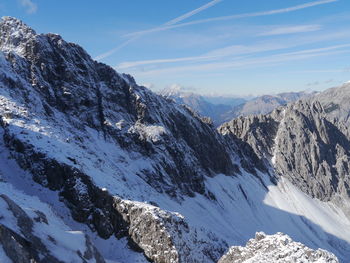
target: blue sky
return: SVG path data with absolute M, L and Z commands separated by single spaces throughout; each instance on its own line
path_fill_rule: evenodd
M 0 16 L 10 15 L 21 19 L 40 33 L 52 32 L 61 34 L 66 40 L 80 44 L 95 58 L 114 67 L 117 71 L 131 74 L 136 78 L 137 82 L 157 90 L 176 84 L 206 94 L 232 94 L 237 95 L 260 94 L 305 90 L 319 90 L 338 85 L 350 79 L 350 0 L 344 0 L 210 0 L 179 0 L 175 1 L 153 0 L 133 0 L 75 1 L 21 0 L 0 0 Z

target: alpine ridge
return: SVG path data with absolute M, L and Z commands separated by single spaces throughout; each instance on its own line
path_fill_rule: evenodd
M 334 255 L 320 249 L 314 251 L 297 242 L 293 242 L 290 237 L 279 233 L 269 236 L 262 232 L 256 233 L 255 239 L 250 239 L 248 242 L 246 247 L 231 247 L 228 253 L 221 258 L 218 263 L 243 262 L 258 262 L 262 263 L 275 262 L 288 262 L 292 263 L 313 262 L 324 262 L 337 263 L 338 261 Z
M 342 125 L 331 121 L 321 103 L 307 99 L 277 109 L 270 114 L 237 118 L 216 128 L 205 118 L 188 108 L 138 85 L 130 75 L 118 73 L 108 66 L 95 61 L 78 45 L 66 42 L 57 34 L 38 34 L 17 18 L 3 17 L 0 23 L 0 203 L 0 260 L 6 262 L 110 262 L 217 262 L 233 246 L 242 246 L 258 232 L 262 231 L 270 235 L 282 232 L 313 250 L 322 249 L 324 257 L 345 262 L 350 256 L 350 223 L 348 205 L 348 175 L 349 138 Z

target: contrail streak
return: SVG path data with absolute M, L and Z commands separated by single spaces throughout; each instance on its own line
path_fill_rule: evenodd
M 187 13 L 169 21 L 159 27 L 153 29 L 160 32 L 162 30 L 162 28 L 175 25 L 175 24 L 184 20 L 207 9 L 223 1 L 224 0 L 214 0 L 202 6 Z M 143 32 L 145 33 L 139 32 L 133 36 L 131 36 L 131 38 L 120 45 L 94 58 L 96 60 L 100 60 L 110 56 L 130 43 L 136 40 L 143 35 L 149 33 L 146 31 Z

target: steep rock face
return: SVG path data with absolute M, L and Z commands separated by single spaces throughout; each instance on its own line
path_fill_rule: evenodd
M 245 247 L 231 247 L 229 251 L 220 259 L 218 263 L 241 263 L 256 262 L 263 263 L 275 262 L 277 263 L 281 262 L 299 263 L 306 262 L 313 263 L 320 262 L 339 263 L 338 259 L 333 254 L 321 249 L 313 250 L 300 243 L 294 241 L 288 236 L 281 233 L 278 233 L 274 235 L 267 235 L 261 232 L 257 233 L 256 234 L 255 238 L 249 240 Z
M 227 137 L 232 137 L 238 142 L 239 146 L 238 148 L 249 154 L 252 158 L 251 161 L 256 164 L 262 168 L 268 166 L 269 162 L 266 160 L 270 159 L 273 154 L 272 149 L 274 146 L 274 138 L 277 132 L 279 122 L 278 121 L 278 116 L 276 119 L 271 116 L 267 115 L 254 115 L 246 117 L 241 117 L 234 119 L 229 122 L 222 124 L 218 129 L 220 133 Z M 275 112 L 279 112 L 278 110 Z
M 232 174 L 233 168 L 230 155 L 226 150 L 223 142 L 212 128 L 195 116 L 188 110 L 154 94 L 150 91 L 138 86 L 130 76 L 120 75 L 108 66 L 93 61 L 85 51 L 77 45 L 65 42 L 60 36 L 52 34 L 38 35 L 24 24 L 16 19 L 6 17 L 0 24 L 1 41 L 0 48 L 4 53 L 3 64 L 10 68 L 14 76 L 3 73 L 2 82 L 8 89 L 9 96 L 14 97 L 31 112 L 45 113 L 43 117 L 51 121 L 62 117 L 60 113 L 64 114 L 65 121 L 84 132 L 86 126 L 97 130 L 111 138 L 124 149 L 142 153 L 157 161 L 152 164 L 152 168 L 144 171 L 140 175 L 153 186 L 172 195 L 176 195 L 176 189 L 180 189 L 186 194 L 193 196 L 193 192 L 204 193 L 203 176 L 218 173 Z M 164 178 L 164 173 L 170 177 Z
M 277 109 L 269 115 L 264 116 L 260 115 L 241 118 L 232 121 L 223 125 L 219 129 L 220 132 L 227 135 L 232 134 L 240 138 L 247 143 L 260 159 L 266 163 L 270 162 L 273 166 L 278 174 L 286 177 L 303 191 L 313 197 L 326 201 L 336 198 L 340 195 L 345 199 L 349 199 L 349 186 L 350 144 L 349 139 L 339 126 L 329 121 L 324 110 L 319 102 L 310 102 L 306 100 L 290 104 L 284 108 Z
M 335 121 L 344 122 L 349 127 L 350 113 L 350 83 L 348 82 L 338 87 L 332 88 L 325 91 L 310 99 L 313 101 L 319 101 L 324 109 L 326 115 L 331 121 Z
M 312 196 L 322 200 L 330 200 L 337 193 L 341 194 L 345 197 L 349 197 L 349 185 L 350 143 L 348 138 L 332 123 L 327 120 L 322 107 L 317 101 L 311 104 L 304 102 L 299 102 L 287 108 L 280 126 L 276 140 L 275 156 L 274 157 L 276 170 L 280 173 L 285 175 L 301 189 Z
M 155 262 L 207 262 L 208 260 L 216 262 L 221 255 L 225 252 L 225 248 L 229 246 L 213 233 L 209 233 L 213 243 L 209 244 L 205 239 L 201 238 L 202 232 L 193 231 L 188 225 L 182 215 L 162 210 L 157 207 L 138 202 L 127 201 L 116 198 L 114 206 L 123 216 L 124 220 L 130 224 L 129 233 L 131 237 L 143 250 L 146 256 Z

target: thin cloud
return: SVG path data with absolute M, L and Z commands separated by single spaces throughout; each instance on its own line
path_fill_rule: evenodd
M 249 54 L 254 54 L 272 51 L 275 51 L 292 48 L 299 46 L 325 40 L 329 40 L 323 36 L 319 39 L 320 38 L 314 36 L 310 39 L 302 39 L 295 41 L 290 41 L 290 40 L 278 43 L 274 41 L 262 41 L 257 43 L 253 45 L 234 45 L 228 46 L 223 48 L 215 49 L 204 54 L 197 56 L 184 57 L 176 58 L 169 58 L 149 60 L 135 61 L 128 61 L 121 63 L 114 68 L 120 70 L 135 68 L 139 66 L 171 63 L 184 62 L 192 62 L 190 63 L 213 60 L 218 60 L 224 58 L 228 58 L 234 56 L 238 56 Z M 336 49 L 348 47 L 347 43 L 346 45 L 339 45 L 325 48 L 315 49 L 312 51 L 323 51 L 330 48 L 332 49 Z M 330 39 L 333 39 L 333 35 L 330 35 Z
M 224 0 L 214 0 L 196 9 L 185 14 L 170 21 L 164 24 L 165 25 L 172 25 L 177 24 L 177 23 L 182 21 L 190 17 L 207 9 L 223 1 Z
M 291 43 L 284 44 L 280 43 L 270 42 L 259 42 L 253 45 L 233 45 L 213 50 L 205 54 L 207 56 L 214 56 L 219 58 L 224 57 L 235 55 L 250 54 L 277 50 L 289 48 L 295 46 L 295 44 Z
M 250 13 L 241 14 L 228 16 L 224 16 L 218 17 L 199 20 L 194 21 L 186 23 L 179 24 L 168 26 L 163 26 L 147 30 L 130 33 L 125 35 L 126 37 L 130 37 L 138 35 L 144 35 L 150 33 L 162 31 L 170 29 L 188 26 L 212 22 L 230 20 L 243 18 L 254 17 L 273 15 L 278 14 L 287 13 L 304 9 L 309 8 L 316 6 L 331 3 L 339 1 L 337 0 L 320 0 L 299 5 L 285 8 L 266 11 Z
M 289 44 L 288 46 L 274 43 L 273 44 L 269 43 L 257 43 L 259 44 L 248 46 L 238 45 L 234 45 L 223 48 L 213 50 L 205 54 L 198 56 L 184 57 L 178 58 L 158 59 L 154 60 L 132 61 L 124 62 L 119 64 L 115 68 L 119 70 L 129 68 L 133 68 L 138 66 L 160 64 L 182 62 L 198 62 L 207 60 L 220 59 L 220 58 L 235 55 L 240 55 L 256 53 L 269 51 L 283 49 L 291 47 Z
M 182 15 L 165 23 L 161 26 L 154 29 L 159 29 L 161 28 L 175 25 L 175 24 L 184 20 L 207 9 L 223 1 L 224 0 L 214 0 L 196 9 Z M 139 33 L 131 37 L 131 38 L 115 48 L 109 51 L 95 57 L 96 60 L 100 60 L 110 56 L 130 43 L 136 40 L 143 35 L 148 33 L 141 34 L 143 33 Z M 24 1 L 31 1 L 29 0 L 21 0 Z
M 341 69 L 324 69 L 310 70 L 294 71 L 290 73 L 303 73 L 307 74 L 312 73 L 346 73 L 350 72 L 350 69 L 348 68 L 345 68 Z
M 130 43 L 138 39 L 139 37 L 140 36 L 135 36 L 133 37 L 128 40 L 124 42 L 118 46 L 104 53 L 99 55 L 94 58 L 96 60 L 100 60 L 110 56 L 119 50 L 126 46 Z
M 191 62 L 204 60 L 216 58 L 215 56 L 195 56 L 191 57 L 174 58 L 166 59 L 149 60 L 137 61 L 132 61 L 120 63 L 118 66 L 114 67 L 118 69 L 123 69 L 130 68 L 138 66 L 153 64 L 171 63 L 180 62 L 186 62 L 191 61 Z
M 134 72 L 134 74 L 145 75 L 174 74 L 182 72 L 194 72 L 209 71 L 227 69 L 240 69 L 249 67 L 254 66 L 258 66 L 267 65 L 269 66 L 289 61 L 303 60 L 315 57 L 326 56 L 340 54 L 345 53 L 349 53 L 350 42 L 349 44 L 337 45 L 320 48 L 312 49 L 308 49 L 299 51 L 283 53 L 275 55 L 256 58 L 231 58 L 230 61 L 220 62 L 206 63 L 197 65 L 181 66 L 152 70 L 140 72 Z
M 196 8 L 197 12 L 193 13 L 195 10 L 189 12 L 184 15 L 180 16 L 181 20 L 179 20 L 176 18 L 166 23 L 159 27 L 154 28 L 149 30 L 140 31 L 124 35 L 131 38 L 115 48 L 107 52 L 102 54 L 95 57 L 96 60 L 100 60 L 110 56 L 117 51 L 126 46 L 140 37 L 147 34 L 166 30 L 176 28 L 205 23 L 243 18 L 263 16 L 286 13 L 304 9 L 309 8 L 316 6 L 331 3 L 339 1 L 337 0 L 323 0 L 315 1 L 295 6 L 285 8 L 266 11 L 260 12 L 240 14 L 239 15 L 225 16 L 206 19 L 198 20 L 186 23 L 178 24 L 171 24 L 179 22 L 185 19 L 190 17 L 189 14 L 192 14 L 192 16 L 202 11 L 209 8 L 215 4 L 219 3 L 221 1 L 216 1 L 214 0 L 203 6 L 197 9 Z M 206 7 L 204 10 L 202 7 Z
M 33 14 L 36 13 L 38 8 L 36 3 L 35 3 L 30 0 L 19 0 L 20 5 L 25 8 L 27 13 L 29 14 Z
M 281 35 L 292 34 L 310 32 L 318 31 L 322 28 L 321 27 L 320 25 L 301 25 L 299 26 L 294 26 L 282 27 L 276 28 L 266 32 L 259 34 L 259 36 L 266 36 Z

